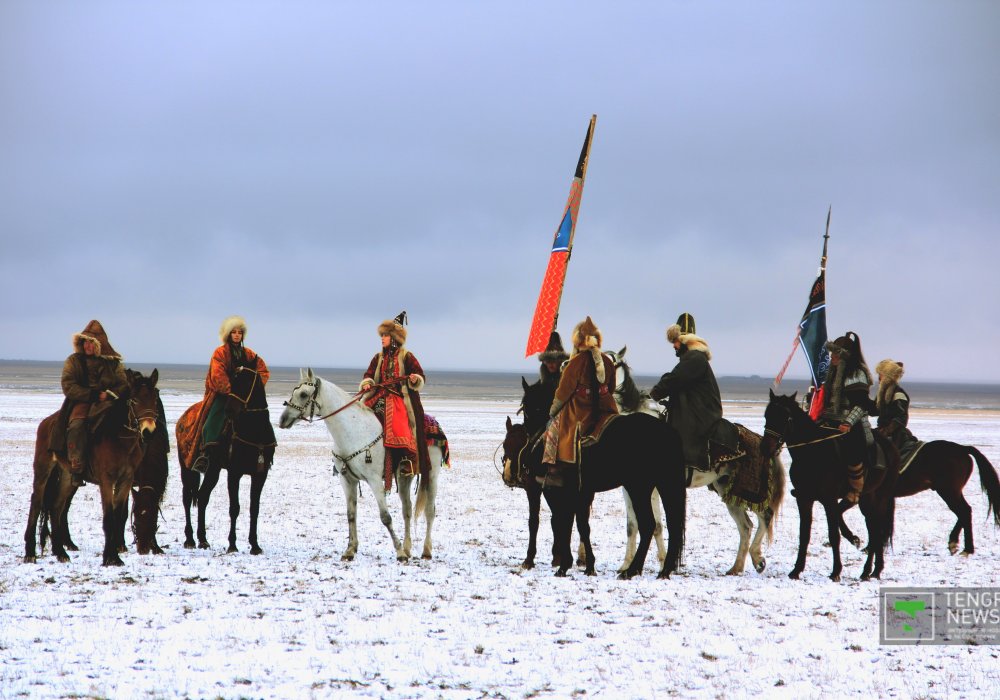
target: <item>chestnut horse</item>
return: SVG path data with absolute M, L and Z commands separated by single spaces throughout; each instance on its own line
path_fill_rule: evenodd
M 242 475 L 251 476 L 249 541 L 251 554 L 258 555 L 263 551 L 258 542 L 257 529 L 261 494 L 274 456 L 276 441 L 274 431 L 270 421 L 264 385 L 257 370 L 258 362 L 256 356 L 253 361 L 247 360 L 235 367 L 229 396 L 216 396 L 216 401 L 225 401 L 226 422 L 219 444 L 209 447 L 209 465 L 204 475 L 191 470 L 185 463 L 182 451 L 178 450 L 182 488 L 182 497 L 186 521 L 184 546 L 189 549 L 195 547 L 194 533 L 191 520 L 191 506 L 197 506 L 197 547 L 206 549 L 210 547 L 207 537 L 205 519 L 210 496 L 218 481 L 223 468 L 227 469 L 230 524 L 228 553 L 237 552 L 236 539 L 236 522 L 240 512 L 239 486 Z M 182 435 L 193 423 L 202 403 L 198 402 L 187 409 L 178 421 L 175 431 L 179 445 L 182 440 Z
M 115 400 L 92 439 L 85 479 L 98 485 L 101 493 L 104 537 L 103 566 L 121 566 L 124 562 L 119 557 L 127 514 L 127 502 L 136 471 L 145 454 L 145 440 L 155 433 L 159 411 L 158 372 L 155 368 L 148 379 L 138 372 L 128 372 L 128 389 L 125 396 Z M 61 563 L 70 561 L 65 545 L 68 535 L 66 516 L 70 499 L 75 490 L 64 457 L 55 455 L 47 450 L 49 435 L 59 417 L 57 413 L 44 419 L 39 426 L 36 437 L 33 488 L 26 531 L 24 563 L 35 563 L 37 559 L 35 530 L 44 510 L 51 520 L 52 552 Z
M 765 413 L 765 431 L 759 448 L 764 455 L 776 455 L 784 442 L 792 458 L 789 473 L 800 516 L 798 556 L 789 577 L 796 580 L 804 569 L 811 531 L 813 504 L 818 501 L 824 506 L 833 558 L 832 581 L 839 581 L 842 570 L 839 527 L 843 512 L 853 505 L 844 499 L 848 487 L 847 466 L 835 442 L 844 434 L 818 426 L 797 403 L 795 394 L 788 396 L 775 395 L 772 389 Z M 872 469 L 868 471 L 859 505 L 867 525 L 870 546 L 860 579 L 879 578 L 884 567 L 884 553 L 892 538 L 894 522 L 894 495 L 899 474 L 899 455 L 889 442 L 883 441 L 889 463 L 885 469 Z

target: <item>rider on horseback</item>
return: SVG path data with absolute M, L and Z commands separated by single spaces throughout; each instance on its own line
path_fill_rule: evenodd
M 903 363 L 888 359 L 883 359 L 877 364 L 875 369 L 879 382 L 875 406 L 870 415 L 878 416 L 877 429 L 879 433 L 890 440 L 900 453 L 901 470 L 922 444 L 907 428 L 910 399 L 908 395 L 898 383 L 904 373 Z
M 549 413 L 553 420 L 547 433 L 544 462 L 558 468 L 576 467 L 578 459 L 577 446 L 579 437 L 591 435 L 605 416 L 619 413 L 614 399 L 615 371 L 612 360 L 601 351 L 601 332 L 589 316 L 574 328 L 572 335 L 573 355 L 563 370 Z M 558 485 L 559 474 L 550 469 L 550 479 Z
M 695 334 L 695 321 L 689 313 L 682 313 L 676 323 L 666 329 L 666 338 L 673 346 L 679 361 L 673 370 L 663 375 L 649 393 L 654 400 L 669 398 L 669 408 L 667 422 L 680 434 L 687 466 L 702 471 L 708 470 L 710 466 L 708 449 L 710 432 L 722 417 L 723 413 L 720 391 L 710 363 L 711 354 L 707 341 Z
M 844 457 L 848 465 L 848 492 L 845 499 L 850 503 L 858 503 L 864 484 L 864 457 L 868 447 L 874 443 L 868 416 L 875 407 L 869 396 L 872 379 L 861 350 L 860 340 L 856 333 L 851 331 L 825 345 L 830 354 L 831 366 L 825 382 L 823 411 L 819 423 L 838 429 L 846 438 L 839 440 Z
M 559 381 L 561 376 L 563 363 L 569 359 L 569 355 L 565 352 L 558 332 L 552 331 L 546 349 L 537 355 L 540 365 L 539 373 L 542 384 L 551 386 L 553 390 L 558 387 Z
M 193 439 L 188 447 L 189 452 L 185 461 L 193 471 L 205 472 L 209 465 L 209 451 L 218 445 L 225 421 L 225 401 L 216 399 L 221 395 L 224 399 L 232 390 L 231 384 L 237 367 L 243 362 L 257 360 L 257 371 L 262 382 L 266 384 L 269 377 L 269 371 L 263 359 L 243 344 L 247 330 L 246 322 L 241 316 L 230 316 L 223 321 L 219 333 L 220 344 L 213 353 L 205 382 L 205 395 L 194 424 Z M 190 459 L 197 453 L 196 459 Z
M 48 450 L 59 454 L 66 450 L 74 485 L 82 485 L 86 454 L 88 429 L 93 430 L 103 415 L 111 406 L 111 400 L 122 396 L 129 385 L 122 362 L 122 357 L 112 347 L 100 322 L 92 319 L 82 331 L 73 336 L 74 353 L 65 360 L 61 377 L 61 384 L 65 399 L 55 427 L 50 434 Z
M 391 463 L 386 465 L 389 471 L 398 467 L 403 475 L 413 475 L 430 467 L 426 436 L 424 412 L 419 392 L 425 384 L 425 374 L 416 357 L 404 346 L 407 334 L 405 327 L 406 315 L 404 310 L 393 319 L 384 321 L 377 327 L 383 348 L 372 359 L 359 388 L 360 391 L 367 391 L 380 384 L 365 398 L 365 402 L 376 414 L 384 426 L 384 444 L 387 456 Z

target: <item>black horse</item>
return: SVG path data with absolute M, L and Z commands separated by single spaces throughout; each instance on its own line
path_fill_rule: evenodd
M 796 395 L 780 396 L 771 391 L 769 403 L 765 411 L 765 432 L 760 448 L 764 455 L 775 455 L 785 442 L 793 459 L 789 472 L 800 516 L 798 557 L 789 577 L 796 580 L 804 569 L 811 531 L 813 505 L 817 500 L 824 506 L 833 558 L 833 569 L 829 578 L 838 582 L 842 570 L 839 526 L 842 520 L 842 513 L 853 505 L 844 499 L 848 489 L 847 465 L 840 455 L 836 441 L 842 434 L 818 426 L 797 403 Z M 870 546 L 860 579 L 879 578 L 884 567 L 884 553 L 892 538 L 894 522 L 894 498 L 899 466 L 898 454 L 888 441 L 882 441 L 889 464 L 883 469 L 869 469 L 859 505 L 866 521 Z
M 645 413 L 618 416 L 605 429 L 599 443 L 583 449 L 579 474 L 568 477 L 566 486 L 545 486 L 544 493 L 552 511 L 553 536 L 559 560 L 556 576 L 565 576 L 572 564 L 570 541 L 574 518 L 585 550 L 585 574 L 595 575 L 595 560 L 590 541 L 589 511 L 595 493 L 624 487 L 632 500 L 639 526 L 640 538 L 636 553 L 629 567 L 620 577 L 631 578 L 641 573 L 653 534 L 655 523 L 650 499 L 654 488 L 659 491 L 667 523 L 668 537 L 667 557 L 658 577 L 666 578 L 677 569 L 683 549 L 686 499 L 685 472 L 679 436 L 663 422 Z M 524 426 L 513 426 L 508 419 L 508 432 L 504 443 L 505 461 L 509 459 L 519 468 L 534 473 L 541 472 L 542 440 L 530 440 Z
M 186 467 L 182 452 L 178 450 L 181 466 L 182 496 L 186 519 L 184 548 L 195 548 L 190 508 L 193 503 L 198 507 L 198 548 L 210 548 L 206 535 L 205 515 L 210 496 L 219 479 L 221 468 L 228 470 L 229 513 L 231 522 L 228 552 L 236 552 L 236 523 L 240 511 L 239 496 L 239 484 L 242 476 L 247 475 L 251 477 L 249 541 L 252 555 L 263 553 L 256 536 L 261 493 L 273 460 L 276 443 L 273 427 L 270 422 L 264 385 L 257 370 L 258 359 L 237 364 L 231 382 L 231 393 L 225 397 L 218 396 L 216 400 L 225 400 L 226 419 L 222 438 L 218 445 L 210 447 L 209 467 L 203 476 Z M 187 410 L 196 409 L 197 404 Z
M 928 489 L 934 489 L 958 519 L 949 536 L 948 549 L 953 554 L 958 552 L 959 534 L 964 531 L 964 548 L 961 555 L 969 555 L 975 552 L 972 527 L 972 509 L 963 494 L 964 487 L 971 477 L 974 458 L 979 470 L 980 484 L 988 502 L 987 517 L 992 510 L 995 525 L 1000 526 L 1000 481 L 996 470 L 986 457 L 975 447 L 942 440 L 927 442 L 900 473 L 894 492 L 896 498 L 914 495 Z M 845 538 L 860 548 L 860 540 L 842 520 L 840 529 Z

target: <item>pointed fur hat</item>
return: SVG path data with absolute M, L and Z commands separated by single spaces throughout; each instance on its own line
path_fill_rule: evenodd
M 404 326 L 407 322 L 407 311 L 403 311 L 393 319 L 386 320 L 379 324 L 378 329 L 379 336 L 388 335 L 398 347 L 404 345 L 407 336 L 407 332 Z
M 571 337 L 573 346 L 575 350 L 590 348 L 600 348 L 602 344 L 602 336 L 600 331 L 589 315 L 582 322 L 578 323 L 574 329 Z
M 553 331 L 550 336 L 546 349 L 541 353 L 539 353 L 537 357 L 540 362 L 563 362 L 570 358 L 564 349 L 559 332 Z
M 95 354 L 104 358 L 123 360 L 122 356 L 114 350 L 109 341 L 106 333 L 101 323 L 96 319 L 90 321 L 87 325 L 81 332 L 74 334 L 73 339 L 73 345 L 76 352 L 84 353 L 83 343 L 88 340 L 94 343 L 96 347 Z

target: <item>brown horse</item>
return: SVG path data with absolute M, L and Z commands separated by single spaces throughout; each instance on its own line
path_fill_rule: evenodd
M 195 548 L 194 531 L 191 520 L 191 505 L 197 506 L 197 526 L 198 548 L 209 549 L 206 531 L 206 511 L 212 491 L 217 484 L 223 467 L 228 473 L 229 514 L 231 523 L 227 553 L 236 552 L 236 522 L 240 512 L 239 487 L 241 476 L 251 476 L 249 544 L 251 554 L 261 554 L 263 550 L 258 544 L 257 531 L 260 497 L 272 463 L 276 445 L 275 435 L 270 421 L 264 385 L 257 370 L 258 359 L 238 365 L 235 371 L 229 396 L 217 396 L 216 401 L 225 401 L 226 420 L 222 438 L 218 445 L 210 447 L 209 467 L 203 476 L 186 466 L 182 450 L 178 449 L 182 487 L 182 498 L 186 519 L 184 547 Z M 178 421 L 176 431 L 178 444 L 182 443 L 182 435 L 193 423 L 201 402 L 188 408 Z
M 149 378 L 137 373 L 128 373 L 128 391 L 107 413 L 90 449 L 85 479 L 98 485 L 101 491 L 104 536 L 103 565 L 123 565 L 119 552 L 123 544 L 123 534 L 127 513 L 127 501 L 137 468 L 145 453 L 145 440 L 155 432 L 159 407 L 158 372 L 155 368 Z M 75 490 L 65 459 L 47 450 L 49 434 L 58 419 L 58 413 L 45 418 L 39 426 L 36 439 L 33 488 L 27 526 L 25 533 L 25 563 L 37 562 L 35 531 L 44 508 L 51 519 L 52 552 L 61 563 L 71 560 L 64 545 L 69 533 L 65 518 L 69 502 Z
M 979 469 L 980 485 L 988 501 L 987 518 L 992 510 L 995 525 L 1000 526 L 1000 481 L 996 470 L 986 457 L 975 447 L 942 440 L 927 442 L 899 475 L 894 494 L 896 498 L 914 495 L 928 489 L 934 490 L 957 517 L 957 521 L 949 536 L 948 549 L 953 554 L 957 553 L 959 534 L 964 531 L 964 549 L 961 554 L 967 556 L 975 552 L 972 527 L 972 511 L 962 492 L 971 477 L 974 459 Z M 860 540 L 841 519 L 840 531 L 848 541 L 860 548 Z

